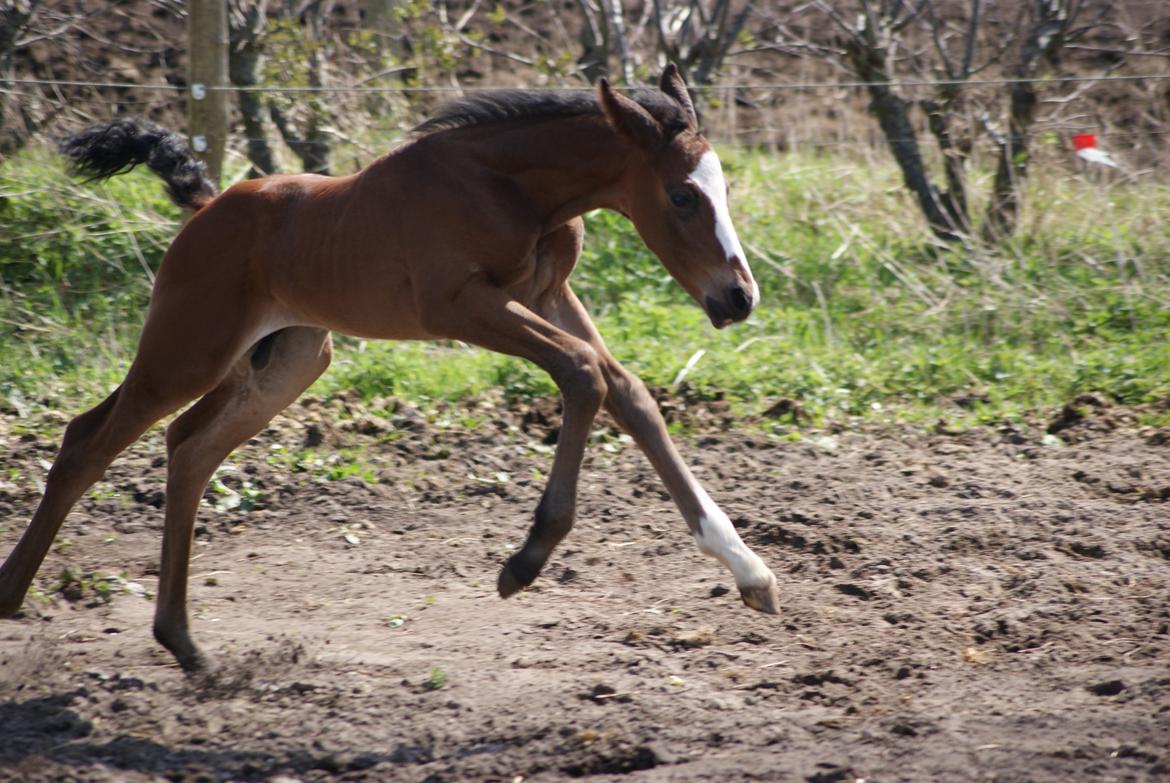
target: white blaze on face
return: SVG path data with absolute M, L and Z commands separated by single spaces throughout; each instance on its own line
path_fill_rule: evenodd
M 746 257 L 731 220 L 727 197 L 727 186 L 719 159 L 714 149 L 709 149 L 701 157 L 695 169 L 690 173 L 688 180 L 697 187 L 709 200 L 714 211 L 716 236 L 729 261 L 733 261 L 743 265 L 745 272 L 751 277 L 746 261 Z M 758 287 L 752 277 L 753 287 L 753 301 L 758 301 L 759 297 Z

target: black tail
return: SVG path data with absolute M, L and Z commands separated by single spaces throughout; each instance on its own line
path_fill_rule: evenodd
M 143 162 L 166 183 L 169 196 L 179 206 L 199 210 L 217 194 L 217 186 L 209 179 L 205 164 L 197 159 L 180 135 L 149 122 L 137 119 L 116 119 L 87 128 L 64 139 L 59 146 L 59 151 L 69 159 L 71 173 L 88 177 L 90 181 L 101 180 L 127 172 Z

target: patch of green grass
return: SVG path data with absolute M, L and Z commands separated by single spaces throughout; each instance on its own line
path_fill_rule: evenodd
M 58 594 L 68 601 L 73 602 L 88 599 L 92 605 L 111 603 L 115 594 L 125 592 L 142 595 L 146 592 L 139 584 L 128 581 L 126 572 L 116 575 L 79 572 L 64 566 L 56 579 L 42 595 Z
M 327 450 L 308 448 L 293 450 L 277 445 L 270 448 L 266 462 L 292 472 L 306 474 L 314 480 L 338 481 L 353 477 L 369 484 L 377 483 L 377 468 L 369 462 L 369 451 L 363 447 L 343 447 Z M 243 510 L 260 506 L 262 494 L 245 481 L 239 491 L 251 505 Z M 212 491 L 218 491 L 213 482 Z M 255 493 L 251 497 L 246 493 Z
M 429 690 L 438 690 L 444 687 L 448 682 L 448 674 L 438 666 L 432 666 L 430 672 L 426 685 Z
M 0 166 L 0 326 L 0 401 L 21 413 L 26 407 L 54 407 L 58 401 L 85 397 L 91 402 L 121 381 L 144 316 L 154 272 L 178 226 L 178 211 L 167 199 L 156 177 L 140 170 L 99 185 L 84 185 L 66 176 L 59 161 L 44 149 L 32 149 Z
M 1085 181 L 1055 166 L 1030 181 L 1017 235 L 1006 244 L 941 247 L 931 239 L 891 164 L 823 155 L 725 152 L 737 225 L 763 293 L 763 303 L 747 322 L 719 332 L 645 248 L 624 217 L 602 212 L 587 215 L 587 243 L 573 281 L 615 355 L 652 385 L 670 386 L 683 377 L 694 395 L 726 395 L 743 412 L 760 412 L 782 397 L 795 398 L 817 423 L 846 419 L 917 422 L 945 416 L 954 427 L 1018 418 L 1092 390 L 1132 405 L 1170 397 L 1170 195 L 1170 186 L 1151 180 L 1106 184 Z M 71 184 L 51 157 L 34 152 L 0 168 L 0 310 L 0 404 L 20 410 L 95 403 L 125 372 L 143 315 L 149 281 L 178 218 L 154 178 L 136 173 L 97 187 Z M 457 343 L 379 343 L 338 337 L 335 365 L 313 388 L 319 397 L 352 389 L 365 398 L 396 396 L 427 405 L 499 388 L 515 398 L 555 394 L 551 380 L 530 364 Z M 321 471 L 366 477 L 367 466 L 347 458 Z M 974 203 L 987 178 L 974 177 Z M 63 209 L 79 216 L 61 226 Z
M 442 399 L 461 399 L 491 388 L 501 388 L 512 397 L 555 393 L 555 386 L 540 369 L 530 364 L 463 344 L 448 342 L 431 343 L 409 342 L 400 343 L 372 342 L 341 337 L 337 341 L 334 363 L 329 372 L 314 388 L 316 393 L 325 396 L 344 389 L 355 389 L 365 398 L 391 395 L 424 404 Z

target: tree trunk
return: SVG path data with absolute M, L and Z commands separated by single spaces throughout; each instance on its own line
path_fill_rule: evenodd
M 920 104 L 927 117 L 929 130 L 935 138 L 942 157 L 947 190 L 940 196 L 940 205 L 947 212 L 951 225 L 965 233 L 970 233 L 970 216 L 965 183 L 965 166 L 967 151 L 955 144 L 951 131 L 952 105 L 953 97 L 944 96 L 940 101 L 924 100 Z M 957 88 L 948 85 L 946 91 L 957 98 Z
M 1068 19 L 1067 3 L 1062 0 L 1038 0 L 1036 21 L 1025 42 L 1016 75 L 1021 80 L 1010 85 L 1008 134 L 997 138 L 999 152 L 996 173 L 983 231 L 990 240 L 998 240 L 1011 236 L 1017 223 L 1019 208 L 1019 189 L 1028 172 L 1028 151 L 1029 133 L 1034 121 L 1038 100 L 1034 82 L 1043 60 L 1052 60 L 1063 44 L 1063 32 Z
M 304 133 L 299 131 L 285 112 L 274 103 L 269 105 L 269 115 L 285 143 L 301 162 L 303 171 L 313 173 L 330 174 L 330 150 L 328 136 L 323 133 L 317 119 L 317 112 L 311 111 Z
M 305 148 L 301 156 L 305 171 L 310 173 L 329 174 L 331 163 L 331 143 L 325 128 L 331 123 L 326 100 L 321 93 L 316 93 L 307 101 L 308 117 L 304 136 Z M 324 87 L 324 70 L 323 53 L 321 47 L 315 45 L 311 50 L 309 58 L 309 82 L 311 87 Z M 309 33 L 315 41 L 320 41 L 323 35 L 324 16 L 326 12 L 326 4 L 322 4 L 311 17 L 308 27 Z
M 964 222 L 956 218 L 961 214 L 949 195 L 940 192 L 927 176 L 915 129 L 909 115 L 910 104 L 896 94 L 890 85 L 887 70 L 886 53 L 875 35 L 863 30 L 861 35 L 849 41 L 846 48 L 848 56 L 859 79 L 869 83 L 870 110 L 877 118 L 888 145 L 902 173 L 905 186 L 914 194 L 932 232 L 942 240 L 952 241 L 960 239 Z
M 331 162 L 331 143 L 327 128 L 331 123 L 327 98 L 321 93 L 307 93 L 304 105 L 305 120 L 302 129 L 298 129 L 289 114 L 275 102 L 269 102 L 269 114 L 285 143 L 301 161 L 303 171 L 310 173 L 330 174 Z M 306 61 L 309 87 L 324 87 L 323 47 L 316 44 L 323 39 L 324 16 L 332 5 L 315 0 L 299 9 L 305 21 L 304 35 L 310 40 Z M 283 13 L 292 13 L 295 9 L 286 1 Z
M 633 84 L 635 79 L 633 66 L 625 35 L 622 4 L 620 0 L 602 0 L 607 6 L 609 25 L 612 37 L 617 47 L 623 83 L 628 84 Z
M 230 19 L 232 45 L 229 55 L 229 68 L 232 83 L 238 87 L 253 87 L 259 82 L 258 76 L 263 57 L 262 37 L 266 23 L 264 2 L 251 2 L 247 0 L 231 0 Z M 277 173 L 277 167 L 264 122 L 262 97 L 257 93 L 249 90 L 241 90 L 237 95 L 246 139 L 246 148 L 251 167 L 248 173 L 249 179 Z
M 600 79 L 608 76 L 609 42 L 609 30 L 605 14 L 589 0 L 576 0 L 581 13 L 582 25 L 580 35 L 582 53 L 577 61 L 589 83 L 595 83 Z
M 695 64 L 693 70 L 693 79 L 696 84 L 705 85 L 713 82 L 721 69 L 725 58 L 745 25 L 748 16 L 753 9 L 753 3 L 748 0 L 733 19 L 730 15 L 730 0 L 720 0 L 713 12 L 715 23 L 713 29 L 704 32 L 704 36 L 696 48 Z
M 33 129 L 27 127 L 29 123 L 26 117 L 24 130 L 17 128 L 5 129 L 10 99 L 13 95 L 7 82 L 14 78 L 14 69 L 13 58 L 20 35 L 28 27 L 35 15 L 40 2 L 36 0 L 3 0 L 0 4 L 0 161 L 12 154 L 26 143 Z M 16 110 L 21 110 L 19 99 L 16 103 Z

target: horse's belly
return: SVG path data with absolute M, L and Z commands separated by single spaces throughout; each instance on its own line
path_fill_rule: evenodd
M 370 339 L 426 339 L 432 336 L 421 326 L 410 280 L 405 274 L 384 270 L 377 274 L 355 270 L 328 268 L 298 273 L 290 270 L 278 276 L 272 286 L 274 296 L 307 325 L 320 326 L 343 334 Z

